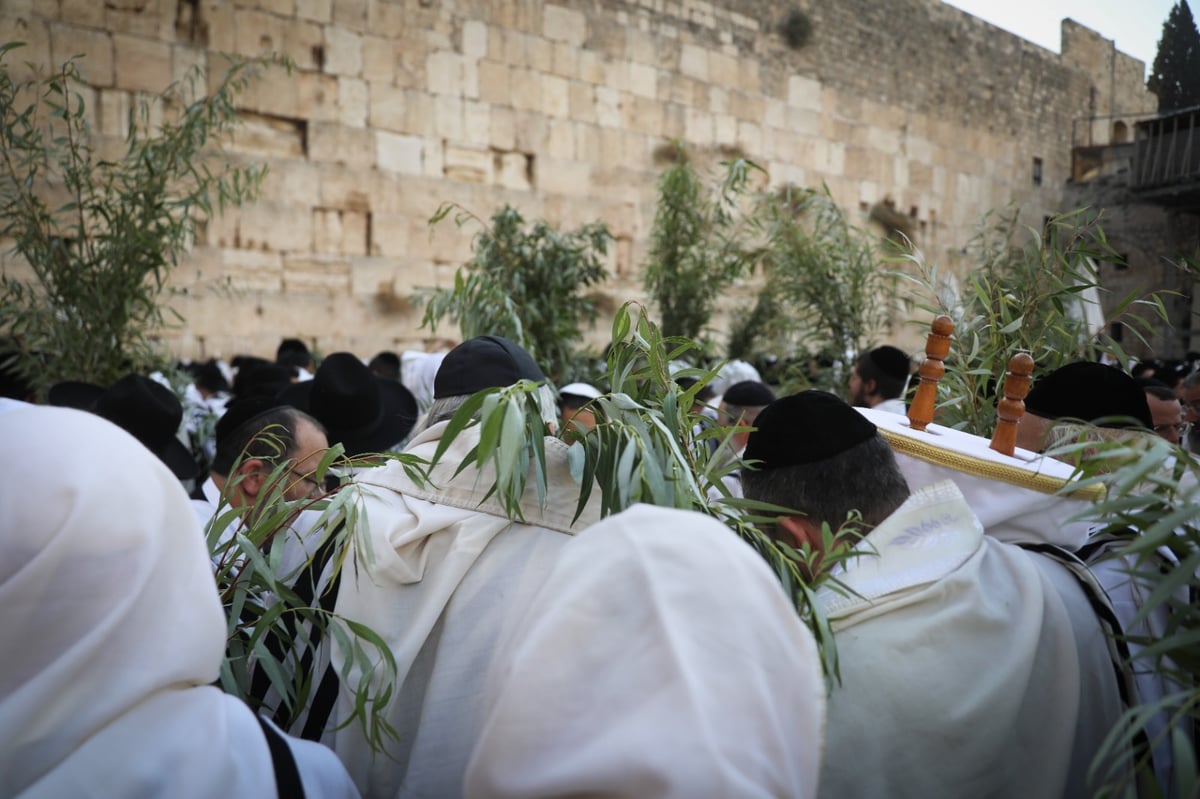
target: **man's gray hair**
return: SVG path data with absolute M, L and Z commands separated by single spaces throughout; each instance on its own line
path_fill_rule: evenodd
M 864 523 L 872 527 L 881 523 L 909 497 L 909 488 L 889 445 L 881 435 L 876 435 L 830 458 L 816 462 L 762 470 L 743 468 L 741 478 L 745 497 L 799 511 L 816 524 L 827 523 L 835 530 L 844 522 L 851 511 L 858 510 Z

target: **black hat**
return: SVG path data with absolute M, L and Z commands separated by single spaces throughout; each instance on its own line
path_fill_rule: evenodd
M 817 462 L 829 459 L 878 435 L 876 426 L 838 397 L 828 392 L 809 390 L 775 400 L 759 414 L 755 423 L 757 429 L 750 433 L 743 457 L 748 461 L 759 461 L 758 469 L 770 469 Z
M 728 388 L 723 395 L 722 399 L 726 404 L 745 408 L 762 407 L 768 405 L 776 400 L 776 396 L 767 385 L 759 381 L 749 380 L 736 383 Z
M 194 383 L 200 388 L 211 393 L 228 392 L 230 388 L 228 381 L 215 360 L 209 360 L 195 367 L 194 374 Z
M 342 443 L 348 456 L 385 451 L 402 441 L 415 424 L 418 414 L 417 402 L 411 393 L 399 382 L 377 378 L 354 354 L 339 351 L 325 358 L 312 380 L 294 384 L 283 391 L 278 398 L 284 403 L 308 412 L 326 427 L 330 443 Z
M 141 375 L 131 374 L 122 378 L 96 397 L 90 408 L 92 412 L 112 422 L 130 433 L 165 463 L 180 480 L 194 479 L 198 471 L 197 464 L 191 453 L 175 435 L 183 419 L 182 405 L 174 392 L 151 379 Z
M 1040 378 L 1034 385 L 1025 400 L 1026 412 L 1048 419 L 1077 419 L 1107 427 L 1129 427 L 1129 423 L 1116 417 L 1132 417 L 1143 427 L 1152 428 L 1153 424 L 1144 390 L 1134 379 L 1119 369 L 1099 363 L 1082 361 L 1066 365 Z
M 869 351 L 868 357 L 873 366 L 886 376 L 902 381 L 908 378 L 911 372 L 911 358 L 901 350 L 891 345 L 884 345 Z
M 237 398 L 227 404 L 224 412 L 218 421 L 215 430 L 215 440 L 218 450 L 221 450 L 221 444 L 246 423 L 255 418 L 279 407 L 291 407 L 281 400 L 270 397 L 253 395 L 245 398 Z
M 72 408 L 82 410 L 89 410 L 98 397 L 106 390 L 102 386 L 82 381 L 69 380 L 57 383 L 50 387 L 46 395 L 46 403 L 53 406 Z
M 296 373 L 292 368 L 271 363 L 264 360 L 245 361 L 238 369 L 233 382 L 232 393 L 239 397 L 258 395 L 274 397 L 291 385 Z
M 24 401 L 28 400 L 35 392 L 34 387 L 26 375 L 22 374 L 20 367 L 20 353 L 14 350 L 0 350 L 0 396 Z
M 488 388 L 510 386 L 523 379 L 539 382 L 546 381 L 546 376 L 526 351 L 514 342 L 499 336 L 486 335 L 471 339 L 457 346 L 446 355 L 434 379 L 434 399 L 473 394 Z

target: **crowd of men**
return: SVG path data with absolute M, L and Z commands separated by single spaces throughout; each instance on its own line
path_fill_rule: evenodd
M 600 388 L 579 382 L 555 389 L 525 349 L 500 336 L 480 336 L 440 356 L 333 353 L 317 364 L 301 341 L 284 340 L 275 359 L 196 365 L 183 402 L 159 380 L 134 374 L 108 387 L 66 382 L 50 390 L 47 407 L 0 399 L 0 438 L 22 454 L 0 465 L 0 594 L 14 623 L 4 625 L 0 674 L 0 795 L 210 795 L 278 796 L 666 797 L 1091 796 L 1099 774 L 1133 779 L 1135 762 L 1152 763 L 1139 789 L 1171 795 L 1180 734 L 1194 747 L 1193 729 L 1175 719 L 1178 684 L 1147 647 L 1169 607 L 1142 610 L 1156 586 L 1132 575 L 1121 537 L 1085 518 L 1087 491 L 1072 493 L 1073 469 L 1044 454 L 1064 428 L 1104 438 L 1158 436 L 1175 445 L 1196 447 L 1189 428 L 1200 416 L 1200 374 L 1160 367 L 1137 378 L 1112 366 L 1079 362 L 1042 376 L 1027 396 L 1014 455 L 999 454 L 982 438 L 949 429 L 916 430 L 904 416 L 913 361 L 894 346 L 872 349 L 853 362 L 848 402 L 820 390 L 780 396 L 750 369 L 730 369 L 699 397 L 702 423 L 732 431 L 713 443 L 724 486 L 708 498 L 745 497 L 785 509 L 763 531 L 783 543 L 840 559 L 816 598 L 835 633 L 838 678 L 827 685 L 818 646 L 764 560 L 702 512 L 638 506 L 602 519 L 596 491 L 583 507 L 569 448 L 595 424 Z M 311 500 L 334 491 L 355 491 L 363 530 L 338 578 L 316 590 L 338 615 L 374 630 L 395 660 L 394 681 L 377 715 L 394 734 L 380 753 L 363 726 L 341 724 L 356 710 L 358 685 L 379 675 L 342 646 L 325 649 L 330 686 L 294 727 L 262 718 L 215 689 L 226 634 L 202 530 L 220 520 L 215 540 L 227 543 L 264 502 Z M 518 521 L 496 494 L 491 463 L 463 461 L 482 435 L 476 425 L 449 437 L 449 420 L 475 393 L 526 380 L 546 394 L 545 483 L 522 498 Z M 1110 747 L 1099 773 L 1089 769 L 1125 710 L 1158 702 L 1162 708 L 1128 746 Z M 301 570 L 325 539 L 312 515 L 299 514 L 281 572 Z M 358 461 L 353 473 L 329 480 L 322 467 L 333 444 Z M 400 451 L 438 463 L 424 477 L 379 454 Z M 1181 559 L 1164 550 L 1164 574 Z

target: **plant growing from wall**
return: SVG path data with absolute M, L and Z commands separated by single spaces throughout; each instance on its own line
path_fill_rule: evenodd
M 594 222 L 572 232 L 562 233 L 540 220 L 527 229 L 518 210 L 505 205 L 492 216 L 490 227 L 468 212 L 460 213 L 456 220 L 460 225 L 472 219 L 484 227 L 473 239 L 473 258 L 456 272 L 454 286 L 449 289 L 421 289 L 413 298 L 415 305 L 425 304 L 423 325 L 434 331 L 444 317 L 458 324 L 465 339 L 487 334 L 503 335 L 522 345 L 556 382 L 571 379 L 587 368 L 576 348 L 583 337 L 583 323 L 593 324 L 597 315 L 596 301 L 588 290 L 608 278 L 603 262 L 611 236 L 603 223 Z M 458 206 L 444 204 L 429 222 L 437 225 Z
M 1135 292 L 1121 299 L 1106 319 L 1099 316 L 1099 293 L 1103 291 L 1097 271 L 1096 262 L 1120 260 L 1107 242 L 1095 212 L 1080 210 L 1054 217 L 1042 229 L 1019 226 L 1016 210 L 998 216 L 988 214 L 969 247 L 970 262 L 963 275 L 961 291 L 939 276 L 936 266 L 927 264 L 919 252 L 907 253 L 896 260 L 916 264 L 915 274 L 903 276 L 917 284 L 916 308 L 931 315 L 916 322 L 924 331 L 933 315 L 947 313 L 956 323 L 955 339 L 946 362 L 947 371 L 939 386 L 938 422 L 990 438 L 996 419 L 996 386 L 1001 383 L 1010 358 L 1018 352 L 1030 352 L 1036 363 L 1034 378 L 1076 360 L 1096 360 L 1102 353 L 1120 365 L 1129 361 L 1121 346 L 1105 333 L 1106 323 L 1120 322 L 1140 340 L 1153 333 L 1152 322 L 1132 311 L 1144 309 L 1164 323 L 1168 316 L 1159 292 L 1142 295 Z
M 216 156 L 212 147 L 237 124 L 234 101 L 261 62 L 234 62 L 208 96 L 196 96 L 204 75 L 198 70 L 150 99 L 139 102 L 131 114 L 123 152 L 113 158 L 94 134 L 80 88 L 83 83 L 76 61 L 67 61 L 50 76 L 15 81 L 7 63 L 18 44 L 0 45 L 0 238 L 10 238 L 33 276 L 0 275 L 0 320 L 19 350 L 18 368 L 41 390 L 59 379 L 81 379 L 106 386 L 130 371 L 145 370 L 162 357 L 152 347 L 151 335 L 168 321 L 160 299 L 171 271 L 190 244 L 197 224 L 228 205 L 254 199 L 266 170 L 256 165 L 234 166 Z
M 648 259 L 643 268 L 643 285 L 659 310 L 663 335 L 700 341 L 713 314 L 716 301 L 749 265 L 741 241 L 743 230 L 736 203 L 746 192 L 749 171 L 759 168 L 742 158 L 729 162 L 721 184 L 711 193 L 681 147 L 677 144 L 676 157 L 658 179 L 658 199 Z
M 807 13 L 796 7 L 791 7 L 785 14 L 779 26 L 779 31 L 787 45 L 794 50 L 802 49 L 809 42 L 812 32 L 812 23 Z

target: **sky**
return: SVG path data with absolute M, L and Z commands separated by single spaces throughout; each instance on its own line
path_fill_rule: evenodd
M 1176 0 L 943 0 L 949 4 L 1055 52 L 1060 52 L 1060 20 L 1068 17 L 1115 41 L 1117 49 L 1144 61 L 1148 69 L 1153 62 L 1163 25 Z M 1195 18 L 1200 3 L 1195 0 L 1189 0 L 1189 6 Z

